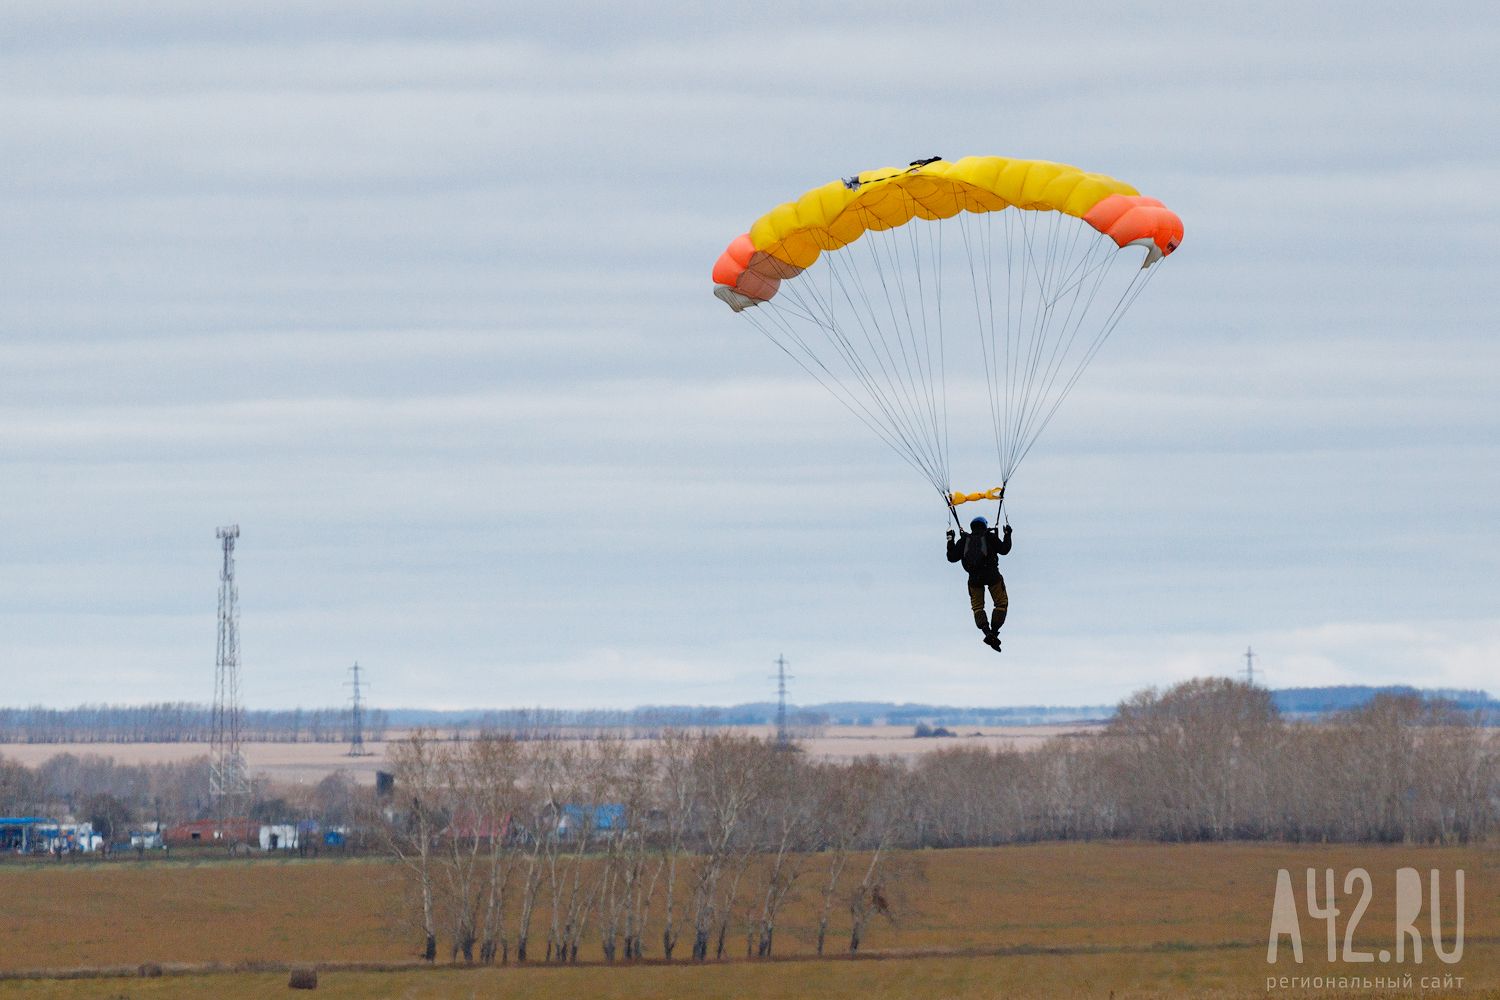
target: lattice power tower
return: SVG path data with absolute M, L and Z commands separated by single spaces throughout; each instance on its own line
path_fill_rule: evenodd
M 786 707 L 787 681 L 793 677 L 786 673 L 787 662 L 783 655 L 779 655 L 775 663 L 778 668 L 778 673 L 772 677 L 777 681 L 777 692 L 778 698 L 776 720 L 776 742 L 778 747 L 785 749 L 790 746 L 790 740 L 786 724 Z
M 234 546 L 240 532 L 238 524 L 217 528 L 216 537 L 221 540 L 223 557 L 220 579 L 218 613 L 218 643 L 212 719 L 210 793 L 221 819 L 242 815 L 249 805 L 250 787 L 244 759 L 240 747 L 242 712 L 239 689 L 239 620 L 234 565 Z
M 350 738 L 350 746 L 346 755 L 353 757 L 372 755 L 365 747 L 363 737 L 364 723 L 361 677 L 361 668 L 357 662 L 349 669 L 353 680 L 345 683 L 352 688 L 349 734 Z

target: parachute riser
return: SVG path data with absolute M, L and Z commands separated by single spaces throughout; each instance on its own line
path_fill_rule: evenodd
M 944 497 L 951 515 L 955 523 L 962 531 L 963 525 L 957 511 L 957 505 L 968 502 L 974 502 L 986 500 L 997 500 L 996 521 L 1000 522 L 1004 517 L 1004 507 L 1006 486 L 1003 482 L 1001 486 L 975 493 L 965 493 L 961 491 L 954 491 L 950 494 L 945 493 Z

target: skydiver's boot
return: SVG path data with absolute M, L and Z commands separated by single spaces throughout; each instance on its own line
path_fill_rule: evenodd
M 984 635 L 984 643 L 999 651 L 999 641 L 995 632 L 990 625 L 983 610 L 974 611 L 974 617 L 976 625 Z
M 1008 608 L 1004 607 L 998 607 L 993 609 L 987 634 L 989 638 L 985 642 L 998 652 L 1002 650 L 998 633 L 1005 620 Z

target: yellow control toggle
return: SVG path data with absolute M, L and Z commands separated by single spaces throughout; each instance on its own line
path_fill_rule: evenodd
M 989 500 L 998 501 L 1004 498 L 1004 485 L 981 492 L 973 493 L 965 493 L 961 491 L 955 491 L 950 498 L 950 502 L 955 506 L 967 502 Z

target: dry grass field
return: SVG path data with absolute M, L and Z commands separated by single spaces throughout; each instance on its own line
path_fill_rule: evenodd
M 861 961 L 811 959 L 810 899 L 801 900 L 777 943 L 784 961 L 665 966 L 477 969 L 339 970 L 338 963 L 403 963 L 414 959 L 418 940 L 395 921 L 396 870 L 381 860 L 15 865 L 0 866 L 0 971 L 118 967 L 158 961 L 169 968 L 164 978 L 0 979 L 0 997 L 260 997 L 286 994 L 286 970 L 171 974 L 176 966 L 324 963 L 318 995 L 340 997 L 821 997 L 991 998 L 1017 996 L 1173 996 L 1362 995 L 1345 991 L 1265 990 L 1267 975 L 1461 975 L 1465 986 L 1455 994 L 1413 989 L 1409 995 L 1500 996 L 1500 863 L 1491 849 L 1239 844 L 1175 845 L 1095 842 L 927 852 L 909 856 L 923 872 L 896 920 L 872 925 Z M 1441 870 L 1449 906 L 1454 869 L 1467 871 L 1465 954 L 1459 966 L 1439 965 L 1429 952 L 1423 965 L 1326 965 L 1323 926 L 1302 915 L 1307 964 L 1294 966 L 1284 943 L 1281 964 L 1268 967 L 1265 953 L 1277 868 L 1290 868 L 1300 889 L 1305 868 L 1366 869 L 1374 880 L 1372 898 L 1354 942 L 1373 951 L 1394 946 L 1394 870 L 1404 866 Z M 1346 897 L 1340 903 L 1347 916 L 1357 900 Z M 598 948 L 580 957 L 596 963 Z

